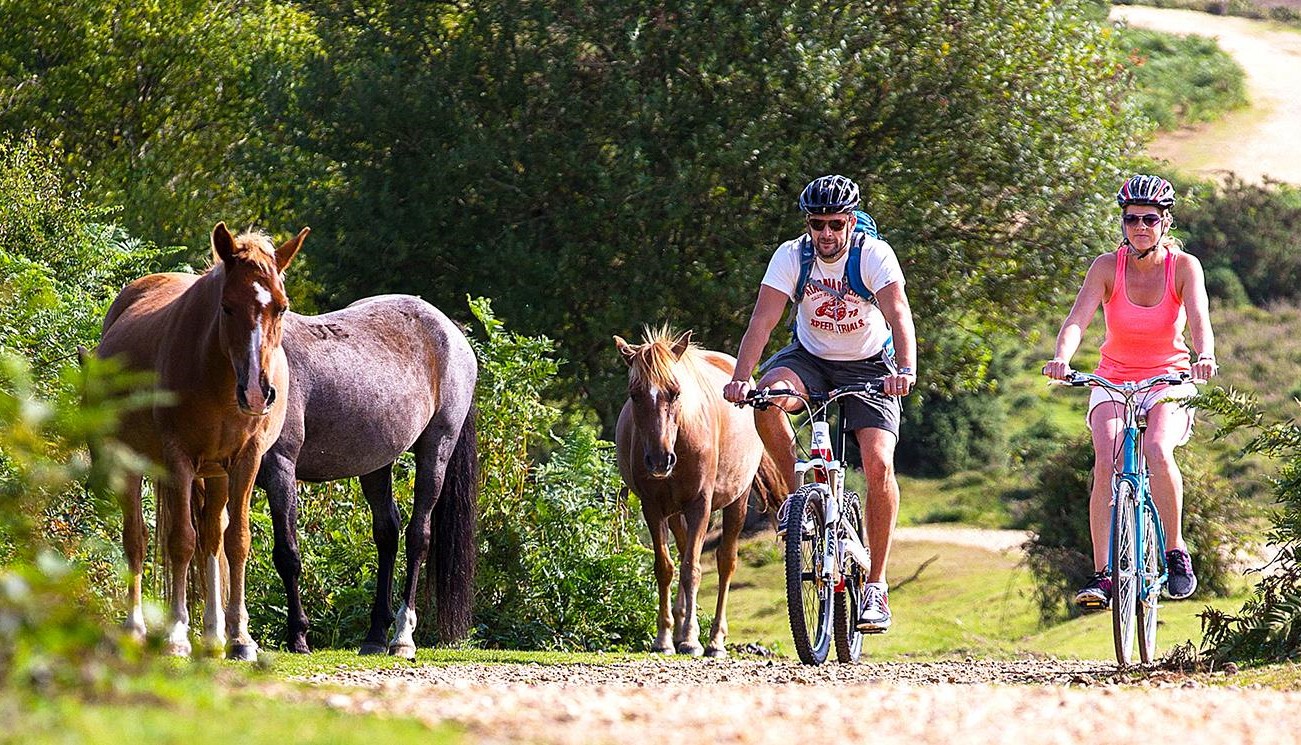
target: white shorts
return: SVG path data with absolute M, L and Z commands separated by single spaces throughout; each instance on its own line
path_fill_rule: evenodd
M 1138 411 L 1146 416 L 1156 404 L 1172 399 L 1183 400 L 1198 394 L 1197 386 L 1191 382 L 1177 385 L 1158 386 L 1146 391 L 1138 397 Z M 1086 418 L 1086 425 L 1091 429 L 1091 413 L 1099 404 L 1112 401 L 1123 404 L 1123 397 L 1119 394 L 1102 387 L 1092 387 Z M 1193 410 L 1189 409 L 1186 430 L 1176 445 L 1183 445 L 1190 439 L 1193 425 Z

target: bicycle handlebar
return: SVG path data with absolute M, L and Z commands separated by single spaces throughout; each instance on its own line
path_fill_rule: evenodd
M 1075 387 L 1100 387 L 1120 393 L 1138 393 L 1162 384 L 1177 385 L 1191 382 L 1195 384 L 1205 384 L 1205 380 L 1194 379 L 1188 372 L 1180 372 L 1176 374 L 1165 374 L 1151 377 L 1141 381 L 1135 382 L 1116 383 L 1095 374 L 1069 370 L 1067 378 L 1052 381 L 1053 384 Z
M 880 379 L 861 383 L 854 383 L 827 391 L 811 391 L 806 395 L 789 388 L 768 388 L 751 390 L 747 395 L 745 400 L 737 405 L 749 404 L 762 411 L 775 404 L 774 398 L 791 397 L 802 399 L 806 405 L 830 402 L 845 396 L 865 393 L 884 397 L 884 383 Z

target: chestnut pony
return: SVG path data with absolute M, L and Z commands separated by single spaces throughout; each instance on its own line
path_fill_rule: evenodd
M 666 328 L 647 332 L 641 345 L 632 345 L 616 335 L 615 344 L 629 368 L 628 398 L 619 416 L 616 434 L 617 463 L 626 485 L 637 495 L 653 541 L 659 600 L 657 630 L 652 652 L 726 657 L 727 622 L 725 608 L 751 489 L 755 489 L 765 505 L 775 513 L 786 494 L 784 481 L 757 434 L 752 410 L 731 405 L 722 396 L 722 388 L 732 377 L 736 359 L 722 353 L 700 349 L 690 343 L 690 331 L 674 339 Z M 701 576 L 700 555 L 712 511 L 723 511 L 722 535 L 716 553 L 719 578 L 717 603 L 707 648 L 700 645 L 697 615 L 697 593 Z M 673 533 L 682 566 L 677 596 L 670 610 L 670 588 L 675 568 L 668 549 L 668 532 Z
M 167 394 L 150 408 L 131 412 L 121 421 L 121 440 L 161 468 L 156 484 L 159 542 L 166 569 L 171 616 L 166 634 L 166 650 L 181 657 L 190 654 L 187 573 L 197 545 L 205 569 L 204 644 L 217 651 L 230 639 L 229 658 L 255 660 L 259 648 L 249 634 L 244 595 L 244 570 L 249 550 L 248 504 L 260 458 L 279 435 L 285 415 L 288 369 L 281 345 L 281 322 L 288 305 L 281 276 L 309 232 L 307 228 L 278 248 L 262 233 L 245 233 L 234 238 L 222 222 L 211 231 L 214 265 L 203 275 L 172 273 L 148 275 L 125 286 L 107 312 L 97 356 L 117 359 L 129 370 L 153 373 L 156 389 Z M 147 536 L 141 506 L 141 474 L 133 474 L 119 500 L 124 514 L 123 543 L 130 571 L 128 631 L 142 637 L 145 632 L 141 586 Z M 219 548 L 224 542 L 229 567 L 229 594 L 223 613 Z M 205 495 L 192 489 L 197 477 L 210 480 Z M 229 526 L 223 526 L 223 515 L 229 510 Z

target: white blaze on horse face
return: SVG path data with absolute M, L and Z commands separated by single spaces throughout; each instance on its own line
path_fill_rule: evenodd
M 273 297 L 270 291 L 263 287 L 260 282 L 254 282 L 253 287 L 256 293 L 255 297 L 260 306 L 265 307 L 271 303 Z
M 260 324 L 255 324 L 251 332 L 248 351 L 248 362 L 245 392 L 247 403 L 252 411 L 264 411 L 268 408 L 262 386 L 262 330 Z

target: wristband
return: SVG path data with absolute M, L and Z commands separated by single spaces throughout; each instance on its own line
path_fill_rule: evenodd
M 899 367 L 896 374 L 903 375 L 915 375 L 913 368 L 908 366 Z
M 1216 359 L 1214 355 L 1209 355 L 1203 354 L 1198 357 L 1196 361 L 1199 362 L 1205 361 L 1216 362 Z

